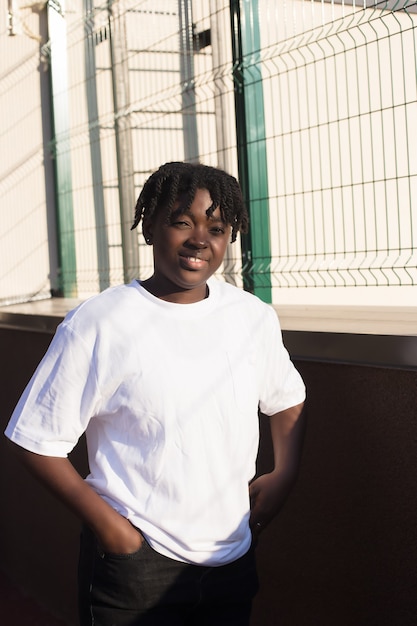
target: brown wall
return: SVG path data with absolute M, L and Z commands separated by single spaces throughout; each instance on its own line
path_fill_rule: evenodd
M 252 626 L 415 626 L 417 618 L 417 499 L 416 495 L 417 423 L 417 372 L 382 368 L 299 361 L 298 366 L 307 385 L 309 416 L 302 463 L 298 482 L 281 514 L 262 536 L 257 550 L 261 588 L 254 607 Z M 72 626 L 76 623 L 76 599 L 75 584 L 79 523 L 18 465 L 2 437 L 0 441 L 0 495 L 3 508 L 0 537 L 0 567 L 29 594 Z M 0 329 L 1 362 L 0 367 L 2 406 L 1 425 L 3 429 L 22 390 L 50 341 L 48 334 Z M 266 420 L 262 419 L 261 470 L 268 469 L 271 460 Z M 82 473 L 86 470 L 84 449 L 82 445 L 72 458 Z
M 309 419 L 299 480 L 282 513 L 265 533 L 259 548 L 261 591 L 257 599 L 253 626 L 415 626 L 417 622 L 417 372 L 353 366 L 300 362 L 298 366 L 307 384 Z
M 77 559 L 79 525 L 77 519 L 39 485 L 17 461 L 9 448 L 7 440 L 3 434 L 0 438 L 0 495 L 2 506 L 0 541 L 0 569 L 26 594 L 55 615 L 61 617 L 71 626 L 76 623 L 76 605 L 75 574 Z M 0 328 L 0 351 L 2 356 L 0 366 L 1 392 L 1 432 L 3 432 L 15 404 L 51 340 L 51 335 L 37 332 L 6 330 Z M 84 449 L 81 444 L 79 449 L 73 455 L 73 460 L 80 472 L 85 473 L 86 467 Z

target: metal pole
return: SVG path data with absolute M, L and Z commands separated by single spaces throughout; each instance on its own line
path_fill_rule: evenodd
M 60 280 L 60 256 L 58 236 L 58 199 L 55 162 L 51 154 L 51 146 L 53 142 L 53 98 L 50 63 L 50 48 L 48 22 L 48 15 L 46 11 L 39 14 L 41 39 L 47 43 L 42 46 L 40 53 L 41 64 L 46 71 L 39 71 L 42 124 L 42 135 L 43 139 L 45 191 L 47 226 L 49 265 L 50 269 L 49 276 L 51 297 L 62 297 L 62 288 Z
M 236 136 L 234 102 L 233 92 L 224 88 L 224 72 L 229 70 L 231 56 L 231 40 L 223 35 L 230 28 L 229 5 L 228 0 L 210 0 L 210 37 L 212 49 L 213 78 L 214 86 L 214 99 L 216 134 L 217 160 L 219 167 L 233 175 L 237 174 Z M 237 285 L 237 276 L 241 271 L 241 263 L 239 247 L 237 243 L 228 245 L 224 259 L 223 272 L 226 281 L 232 284 Z
M 192 5 L 190 0 L 178 0 L 179 27 L 180 43 L 180 76 L 182 96 L 182 106 L 184 149 L 184 160 L 194 162 L 199 160 L 198 136 L 196 118 L 196 105 L 195 92 L 194 69 L 193 25 L 192 18 Z
M 133 169 L 133 155 L 130 119 L 129 73 L 126 49 L 126 37 L 125 16 L 118 0 L 109 4 L 110 22 L 110 39 L 111 61 L 115 123 L 115 131 L 118 177 L 121 227 L 124 282 L 128 283 L 137 275 L 139 267 L 139 255 L 137 233 L 130 230 L 133 218 L 135 203 Z
M 260 40 L 258 18 L 258 0 L 243 0 L 243 16 L 240 9 L 241 0 L 230 0 L 233 61 L 233 75 L 235 86 L 235 99 L 239 177 L 247 204 L 250 218 L 250 229 L 248 235 L 242 237 L 243 276 L 245 288 L 254 293 L 267 302 L 272 302 L 271 285 L 271 258 L 269 224 L 268 185 L 262 78 L 259 66 Z
M 85 38 L 84 43 L 86 79 L 85 83 L 87 102 L 90 156 L 92 174 L 95 217 L 95 226 L 99 288 L 101 292 L 110 285 L 109 268 L 109 252 L 103 188 L 102 159 L 101 155 L 100 132 L 98 106 L 96 76 L 95 43 L 93 38 L 94 28 L 94 11 L 93 0 L 84 0 L 85 12 Z

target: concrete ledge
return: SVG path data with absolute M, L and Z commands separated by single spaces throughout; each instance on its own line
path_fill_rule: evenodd
M 367 366 L 395 368 L 417 370 L 417 336 L 384 335 L 301 331 L 289 331 L 283 330 L 283 340 L 293 360 L 328 362 Z
M 340 306 L 336 305 L 326 306 L 275 305 L 274 307 L 279 316 L 282 328 L 291 331 L 301 331 L 387 335 L 410 336 L 417 336 L 417 307 L 375 306 L 362 307 L 358 306 Z
M 412 369 L 417 369 L 417 307 L 397 307 L 319 306 L 284 306 L 273 306 L 279 316 L 283 332 L 284 341 L 293 359 Z M 52 298 L 35 302 L 12 305 L 0 308 L 0 328 L 6 328 L 53 334 L 66 314 L 82 301 L 76 299 Z
M 57 326 L 69 311 L 76 307 L 82 300 L 66 298 L 52 298 L 32 302 L 10 305 L 6 307 L 0 307 L 0 328 L 5 328 L 35 332 L 40 332 L 54 334 Z
M 403 307 L 387 306 L 383 307 L 335 306 L 284 306 L 274 306 L 279 316 L 283 332 L 284 341 L 293 359 L 363 365 L 407 369 L 417 369 L 417 307 Z

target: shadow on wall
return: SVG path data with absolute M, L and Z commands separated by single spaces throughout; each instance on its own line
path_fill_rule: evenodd
M 417 445 L 417 372 L 331 364 L 297 362 L 308 389 L 308 425 L 299 480 L 280 516 L 263 533 L 257 549 L 257 557 L 261 588 L 254 605 L 252 626 L 415 626 L 417 611 L 417 500 L 415 496 Z M 8 451 L 4 436 L 0 443 L 0 495 L 4 508 L 0 538 L 0 567 L 27 594 L 69 626 L 76 626 L 76 570 L 78 554 L 79 522 L 38 484 L 29 480 L 26 472 Z M 0 329 L 3 359 L 1 364 L 3 429 L 19 396 L 50 341 L 50 335 Z M 259 471 L 268 471 L 272 461 L 267 418 L 261 418 L 261 440 Z M 83 440 L 71 457 L 81 474 L 87 470 Z

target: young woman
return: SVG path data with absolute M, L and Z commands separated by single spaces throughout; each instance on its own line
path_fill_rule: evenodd
M 154 271 L 150 278 L 109 289 L 88 300 L 67 315 L 13 413 L 6 432 L 33 473 L 80 517 L 83 523 L 79 568 L 80 622 L 82 626 L 186 625 L 243 626 L 249 623 L 252 599 L 258 589 L 253 540 L 278 512 L 296 476 L 301 446 L 304 386 L 283 345 L 275 310 L 250 294 L 212 277 L 222 262 L 228 243 L 247 228 L 247 216 L 237 181 L 222 170 L 202 165 L 167 163 L 147 180 L 137 202 L 134 227 L 141 221 L 146 242 L 153 247 Z M 253 480 L 258 446 L 258 410 L 270 416 L 275 459 L 275 470 Z M 85 431 L 87 440 L 90 474 L 83 480 L 66 457 Z

